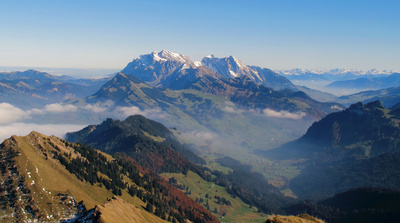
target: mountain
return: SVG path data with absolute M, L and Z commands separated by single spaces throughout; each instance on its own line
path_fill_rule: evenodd
M 336 223 L 367 222 L 397 222 L 400 216 L 399 201 L 399 191 L 390 189 L 369 187 L 364 187 L 362 188 L 356 188 L 336 195 L 327 199 L 318 202 L 310 201 L 304 201 L 287 208 L 287 212 L 294 214 L 312 213 L 312 215 L 329 222 Z
M 305 86 L 302 86 L 296 85 L 297 89 L 305 93 L 315 100 L 319 101 L 320 102 L 336 102 L 342 104 L 344 104 L 339 101 L 338 102 L 338 97 L 332 94 L 325 92 L 309 88 Z
M 326 87 L 331 88 L 354 89 L 364 90 L 371 89 L 380 89 L 385 88 L 396 87 L 400 85 L 400 73 L 392 73 L 394 74 L 386 75 L 388 76 L 369 78 L 363 77 L 352 80 L 350 80 L 336 81 L 326 86 Z
M 367 103 L 378 100 L 381 101 L 384 106 L 389 108 L 400 102 L 400 87 L 390 87 L 392 88 L 388 88 L 377 90 L 372 90 L 364 91 L 357 93 L 349 95 L 342 96 L 333 101 L 335 101 L 344 105 L 348 106 L 354 103 L 361 101 L 364 103 Z
M 400 142 L 399 111 L 385 108 L 379 100 L 367 104 L 359 103 L 351 105 L 347 110 L 329 114 L 321 120 L 313 124 L 301 138 L 274 150 L 262 153 L 268 157 L 285 160 L 298 159 L 303 159 L 302 172 L 289 182 L 290 188 L 301 198 L 321 199 L 353 188 L 370 186 L 377 187 L 385 187 L 399 190 L 399 183 L 396 175 L 400 174 L 398 161 L 400 152 Z
M 324 75 L 323 74 L 322 72 L 313 70 L 297 69 L 291 69 L 293 70 L 289 70 L 275 71 L 279 74 L 287 78 L 292 81 L 329 81 L 330 79 Z
M 168 51 L 163 50 L 159 53 L 155 52 L 146 55 L 142 55 L 135 59 L 126 66 L 121 72 L 127 74 L 134 76 L 146 82 L 152 83 L 152 85 L 156 85 L 169 76 L 178 69 L 184 67 L 182 66 L 186 64 L 188 68 L 195 67 L 197 66 L 186 56 Z
M 91 125 L 77 132 L 67 134 L 66 139 L 73 142 L 81 142 L 111 154 L 118 153 L 124 153 L 136 160 L 139 164 L 147 169 L 157 172 L 175 172 L 186 173 L 190 170 L 199 173 L 199 168 L 190 161 L 203 164 L 206 162 L 183 146 L 177 141 L 172 133 L 163 124 L 147 119 L 141 115 L 129 116 L 125 121 L 108 119 L 99 125 Z
M 242 77 L 246 76 L 258 83 L 278 90 L 288 88 L 295 89 L 294 85 L 284 77 L 279 75 L 268 69 L 264 69 L 255 66 L 251 67 L 245 65 L 238 59 L 232 56 L 225 58 L 216 58 L 213 56 L 207 56 L 203 58 L 201 62 L 194 62 L 184 55 L 164 50 L 158 52 L 154 52 L 150 54 L 142 55 L 130 62 L 120 73 L 131 75 L 143 81 L 152 86 L 163 87 L 174 89 L 182 89 L 186 88 L 201 78 L 210 76 L 217 79 Z
M 303 137 L 297 141 L 301 143 L 311 143 L 325 147 L 334 149 L 335 152 L 349 152 L 367 157 L 379 155 L 384 153 L 397 151 L 399 146 L 398 142 L 400 134 L 400 129 L 398 125 L 398 117 L 393 115 L 389 109 L 384 108 L 380 101 L 375 101 L 364 105 L 360 102 L 352 105 L 347 109 L 342 112 L 329 114 L 325 118 L 311 126 Z
M 56 103 L 71 99 L 85 97 L 94 93 L 98 90 L 99 87 L 105 83 L 106 79 L 94 80 L 73 80 L 69 78 L 55 76 L 47 73 L 33 70 L 26 70 L 28 71 L 20 72 L 0 73 L 0 100 L 3 102 L 9 103 L 22 108 L 40 107 L 46 104 Z
M 206 76 L 220 77 L 220 75 L 210 70 L 198 63 L 193 62 L 187 56 L 164 50 L 158 53 L 156 52 L 138 57 L 128 64 L 120 73 L 131 75 L 143 81 L 152 86 L 158 86 L 167 87 L 173 89 L 181 89 L 186 87 L 201 77 Z
M 251 69 L 247 66 L 243 64 L 240 60 L 232 56 L 224 58 L 216 58 L 213 56 L 207 56 L 202 59 L 201 64 L 218 73 L 227 78 L 234 78 L 239 77 L 246 76 L 257 82 L 259 82 L 262 80 L 258 73 Z
M 46 79 L 59 80 L 68 79 L 68 77 L 63 77 L 55 76 L 45 72 L 42 72 L 30 69 L 30 70 L 23 71 L 7 72 L 0 72 L 0 80 L 9 80 L 28 79 Z
M 307 99 L 298 100 L 267 87 L 258 84 L 246 77 L 231 79 L 220 79 L 210 76 L 201 77 L 185 89 L 177 90 L 153 87 L 131 75 L 119 73 L 103 86 L 100 90 L 91 96 L 82 99 L 70 100 L 68 103 L 78 106 L 94 105 L 112 100 L 113 105 L 112 109 L 120 111 L 136 111 L 164 124 L 169 127 L 175 127 L 184 132 L 203 131 L 217 133 L 233 142 L 240 139 L 234 136 L 240 135 L 246 139 L 248 145 L 256 147 L 267 145 L 283 142 L 277 137 L 276 131 L 283 133 L 279 137 L 290 137 L 294 139 L 293 134 L 298 136 L 304 133 L 306 126 L 319 119 L 328 113 L 344 107 L 336 103 L 321 103 Z M 252 123 L 252 133 L 246 130 L 248 124 Z M 271 114 L 263 115 L 265 109 L 272 110 Z M 293 122 L 298 123 L 296 128 L 292 127 Z M 269 138 L 263 134 L 273 133 Z M 121 116 L 112 116 L 112 118 L 121 118 Z M 234 144 L 240 145 L 243 140 Z M 90 116 L 90 118 L 96 117 L 97 114 Z M 274 137 L 272 144 L 269 140 Z M 266 127 L 265 122 L 270 123 Z M 283 117 L 278 119 L 274 116 Z M 237 126 L 237 128 L 230 127 Z
M 233 173 L 225 174 L 221 172 L 212 172 L 208 169 L 199 167 L 190 161 L 206 164 L 204 160 L 198 157 L 179 143 L 168 129 L 160 123 L 147 119 L 142 116 L 131 116 L 122 122 L 108 119 L 101 124 L 89 126 L 77 132 L 67 134 L 67 139 L 74 142 L 77 141 L 84 143 L 112 154 L 125 154 L 147 169 L 155 172 L 182 174 L 186 176 L 196 174 L 200 177 L 202 181 L 206 180 L 208 184 L 215 184 L 221 186 L 230 194 L 238 197 L 248 204 L 254 204 L 264 212 L 269 213 L 279 211 L 279 207 L 292 202 L 281 194 L 278 189 L 268 183 L 265 179 L 262 174 L 253 172 L 246 166 L 242 166 L 237 160 L 233 169 Z M 174 177 L 170 181 L 179 188 L 183 188 L 179 185 Z M 228 162 L 234 159 L 224 159 Z M 204 207 L 210 207 L 207 202 Z M 215 173 L 217 177 L 211 176 Z M 261 200 L 258 198 L 266 198 Z
M 396 110 L 392 111 L 384 107 L 380 101 L 376 101 L 365 104 L 361 102 L 352 105 L 343 111 L 329 114 L 321 120 L 315 123 L 307 130 L 306 134 L 299 139 L 285 146 L 286 149 L 293 149 L 293 152 L 302 154 L 309 157 L 313 155 L 313 152 L 331 156 L 336 159 L 344 157 L 366 158 L 375 156 L 390 152 L 398 151 L 399 142 L 398 137 L 400 134 L 400 129 L 397 123 L 399 122 Z
M 370 78 L 381 77 L 389 75 L 397 72 L 393 70 L 386 70 L 372 69 L 367 71 L 352 69 L 341 69 L 321 70 L 301 69 L 297 69 L 285 70 L 275 71 L 279 74 L 286 77 L 292 81 L 339 81 L 350 80 L 360 78 Z
M 87 102 L 90 103 L 104 102 L 108 100 L 112 100 L 115 104 L 123 106 L 132 105 L 138 106 L 138 107 L 143 109 L 150 108 L 163 105 L 157 103 L 158 101 L 157 95 L 163 99 L 168 100 L 168 98 L 156 88 L 151 87 L 139 79 L 138 79 L 133 76 L 119 73 L 109 81 L 102 86 L 96 93 L 91 96 L 87 98 Z M 155 95 L 157 97 L 152 97 Z
M 0 213 L 5 222 L 55 221 L 66 220 L 70 222 L 113 222 L 117 219 L 122 220 L 128 216 L 134 219 L 141 219 L 146 222 L 183 221 L 188 219 L 194 222 L 218 222 L 218 220 L 204 208 L 175 188 L 170 185 L 160 177 L 144 169 L 130 158 L 121 154 L 114 157 L 81 144 L 70 143 L 54 136 L 48 136 L 34 132 L 24 137 L 14 136 L 4 141 L 0 146 L 1 170 Z M 123 215 L 115 216 L 122 211 L 127 211 Z
M 248 66 L 244 64 L 238 59 L 232 56 L 224 58 L 217 58 L 213 56 L 207 56 L 202 59 L 201 64 L 229 79 L 230 78 L 244 77 L 245 76 L 249 78 L 255 82 L 277 90 L 279 90 L 287 88 L 291 89 L 295 89 L 295 86 L 286 78 L 273 72 L 272 70 L 255 66 Z

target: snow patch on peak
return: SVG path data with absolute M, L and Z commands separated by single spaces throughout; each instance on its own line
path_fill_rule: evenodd
M 158 53 L 157 52 L 153 52 L 152 55 L 154 60 L 157 61 L 167 61 L 167 59 L 160 57 Z
M 182 62 L 187 62 L 187 60 L 184 55 L 180 54 L 165 50 L 162 50 L 159 54 L 158 52 L 158 56 L 167 60 L 172 60 Z
M 214 55 L 206 55 L 205 58 L 214 58 Z
M 194 61 L 194 65 L 197 67 L 203 66 L 201 62 L 199 61 Z
M 230 74 L 234 77 L 238 77 L 238 74 L 237 74 L 231 70 L 229 70 Z
M 230 56 L 229 59 L 233 61 L 231 62 L 234 62 L 238 67 L 242 69 L 246 69 L 248 67 L 245 65 L 238 59 L 233 56 Z
M 188 64 L 184 63 L 186 64 L 183 64 L 181 68 L 182 70 L 186 69 L 190 69 L 191 68 Z

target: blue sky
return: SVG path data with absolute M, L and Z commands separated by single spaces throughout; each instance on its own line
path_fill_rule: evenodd
M 0 66 L 53 67 L 76 68 L 109 68 L 122 69 L 129 62 L 140 55 L 164 49 L 187 55 L 193 60 L 200 60 L 204 55 L 213 54 L 217 57 L 233 55 L 247 64 L 276 69 L 306 68 L 315 69 L 348 68 L 365 70 L 374 68 L 400 71 L 400 1 L 338 0 L 271 0 L 249 1 L 205 0 L 199 1 L 185 0 L 135 1 L 131 0 L 121 1 L 117 0 L 111 1 L 91 0 L 39 1 L 0 0 Z

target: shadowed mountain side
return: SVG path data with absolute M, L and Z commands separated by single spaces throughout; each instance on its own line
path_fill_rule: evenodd
M 154 88 L 146 84 L 142 81 L 132 76 L 123 74 L 124 73 L 118 73 L 117 75 L 101 87 L 101 89 L 93 95 L 86 99 L 86 103 L 91 103 L 104 102 L 109 100 L 113 101 L 116 105 L 125 106 L 131 106 L 133 105 L 143 109 L 168 106 L 163 102 L 159 101 L 170 101 L 175 99 L 169 98 L 157 88 Z M 79 101 L 75 101 L 74 103 L 79 103 Z
M 378 89 L 383 88 L 396 87 L 400 85 L 400 73 L 393 73 L 393 74 L 381 77 L 369 78 L 364 77 L 353 80 L 336 81 L 326 86 L 326 87 L 331 88 L 355 89 L 361 89 L 359 90 L 368 89 Z
M 301 91 L 305 93 L 315 100 L 319 101 L 320 102 L 338 102 L 336 101 L 338 97 L 332 94 L 314 89 L 303 86 L 296 85 L 297 89 L 297 90 Z
M 297 91 L 297 92 L 289 90 L 277 91 L 256 83 L 248 77 L 244 76 L 244 77 L 229 79 L 222 79 L 218 80 L 211 77 L 206 77 L 201 79 L 192 85 L 191 88 L 217 95 L 229 96 L 232 102 L 242 107 L 264 109 L 269 108 L 277 111 L 282 110 L 293 112 L 305 112 L 312 116 L 320 118 L 331 112 L 333 112 L 344 108 L 343 106 L 337 103 L 323 103 L 313 100 L 303 92 Z
M 166 127 L 159 123 L 148 119 L 140 115 L 136 115 L 129 117 L 123 121 L 108 119 L 99 125 L 91 125 L 77 132 L 67 134 L 66 138 L 73 142 L 81 142 L 112 154 L 117 152 L 124 153 L 138 161 L 142 166 L 157 172 L 180 172 L 185 173 L 191 169 L 197 172 L 198 167 L 191 162 L 201 163 L 205 163 L 205 161 L 184 147 L 178 142 L 170 131 Z
M 301 174 L 290 182 L 290 188 L 302 199 L 312 199 L 319 200 L 350 189 L 360 187 L 373 187 L 390 188 L 396 190 L 400 190 L 400 180 L 398 177 L 400 173 L 400 153 L 388 153 L 368 159 L 345 159 L 327 164 L 314 162 L 314 164 L 309 163 L 303 169 Z
M 260 76 L 263 81 L 261 83 L 267 87 L 269 87 L 278 90 L 288 89 L 292 89 L 295 90 L 296 88 L 291 81 L 290 81 L 285 77 L 278 74 L 269 69 L 256 66 L 250 66 L 250 68 L 258 72 Z
M 394 190 L 381 188 L 366 187 L 368 188 L 357 188 L 336 195 L 320 202 L 306 201 L 301 202 L 286 209 L 290 214 L 298 214 L 307 213 L 332 223 L 344 223 L 363 222 L 367 223 L 384 222 L 397 222 L 400 216 L 400 194 L 398 190 Z
M 398 179 L 400 164 L 400 132 L 398 111 L 385 108 L 378 100 L 367 104 L 360 103 L 354 104 L 344 111 L 330 114 L 320 121 L 313 124 L 304 136 L 279 148 L 264 152 L 256 151 L 266 157 L 281 160 L 293 160 L 304 159 L 300 167 L 302 173 L 290 181 L 289 186 L 299 198 L 308 199 L 322 199 L 353 188 L 370 186 L 377 187 L 386 187 L 394 189 L 400 189 Z
M 322 154 L 322 159 L 332 158 L 336 160 L 349 157 L 360 158 L 367 158 L 390 152 L 398 151 L 400 144 L 400 129 L 398 125 L 399 118 L 394 114 L 394 111 L 384 108 L 381 102 L 377 101 L 366 104 L 360 103 L 354 104 L 344 111 L 330 114 L 321 120 L 315 123 L 308 129 L 306 134 L 299 139 L 289 143 L 277 149 L 265 152 L 265 156 L 270 156 L 292 158 L 299 156 L 309 158 L 317 154 Z
M 364 91 L 357 93 L 349 95 L 342 96 L 336 99 L 335 101 L 342 104 L 347 105 L 348 105 L 361 101 L 364 103 L 367 103 L 378 100 L 382 102 L 382 103 L 385 107 L 389 108 L 400 102 L 400 87 L 390 87 L 392 88 L 387 88 L 378 90 L 374 90 Z

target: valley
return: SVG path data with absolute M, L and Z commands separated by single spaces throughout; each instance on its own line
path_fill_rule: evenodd
M 30 70 L 25 72 L 1 73 L 4 98 L 9 98 L 2 105 L 6 115 L 18 112 L 18 121 L 33 122 L 37 124 L 66 123 L 85 127 L 72 129 L 62 138 L 45 135 L 35 131 L 26 136 L 13 136 L 2 143 L 2 221 L 44 221 L 67 220 L 81 222 L 88 218 L 94 221 L 107 221 L 121 217 L 121 222 L 136 218 L 138 222 L 263 222 L 277 215 L 298 215 L 295 220 L 305 213 L 330 222 L 341 222 L 360 217 L 367 209 L 374 218 L 385 217 L 393 211 L 396 217 L 398 211 L 379 206 L 374 199 L 366 207 L 356 203 L 357 197 L 352 195 L 355 203 L 350 207 L 335 206 L 344 199 L 340 194 L 364 192 L 366 197 L 388 199 L 382 194 L 396 194 L 398 189 L 399 112 L 396 106 L 396 88 L 391 88 L 339 97 L 307 87 L 294 85 L 290 80 L 269 69 L 246 65 L 234 57 L 218 58 L 206 55 L 201 62 L 194 62 L 184 55 L 164 50 L 139 56 L 110 78 L 92 79 L 77 79 Z M 20 98 L 33 103 L 22 105 L 12 103 Z M 55 82 L 69 90 L 54 89 Z M 40 81 L 53 84 L 42 86 Z M 70 97 L 71 91 L 78 93 Z M 87 92 L 80 91 L 87 86 Z

